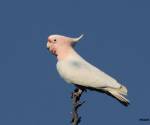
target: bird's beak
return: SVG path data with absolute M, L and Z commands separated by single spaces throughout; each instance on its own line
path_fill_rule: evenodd
M 48 41 L 46 46 L 48 50 L 50 47 L 50 43 Z
M 72 40 L 72 42 L 78 42 L 84 35 L 83 34 L 78 37 L 76 38 L 71 38 Z

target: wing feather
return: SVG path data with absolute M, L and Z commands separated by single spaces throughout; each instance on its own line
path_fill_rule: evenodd
M 116 80 L 99 69 L 89 63 L 85 61 L 80 59 L 81 60 L 76 60 L 62 61 L 57 63 L 57 69 L 59 73 L 67 82 L 71 83 L 88 87 L 98 88 L 105 87 L 111 87 L 116 88 L 120 87 L 120 85 Z

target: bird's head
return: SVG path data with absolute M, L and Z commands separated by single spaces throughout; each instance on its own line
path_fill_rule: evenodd
M 58 56 L 60 54 L 66 54 L 70 48 L 72 48 L 76 42 L 77 43 L 83 36 L 82 34 L 81 36 L 76 38 L 72 38 L 60 35 L 50 35 L 48 38 L 47 45 L 47 49 L 51 52 L 56 56 Z

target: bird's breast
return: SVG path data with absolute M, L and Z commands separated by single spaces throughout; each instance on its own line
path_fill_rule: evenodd
M 56 65 L 57 69 L 57 70 L 59 74 L 66 82 L 70 83 L 73 81 L 71 81 L 69 76 L 71 75 L 68 75 L 72 73 L 70 70 L 70 66 L 71 64 L 67 61 L 63 61 L 65 60 L 61 61 L 58 61 Z M 77 65 L 76 63 L 75 65 Z M 72 65 L 73 65 L 73 64 L 72 63 Z

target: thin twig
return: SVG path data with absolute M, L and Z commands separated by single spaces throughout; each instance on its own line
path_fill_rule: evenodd
M 81 118 L 78 114 L 78 110 L 80 106 L 81 107 L 85 102 L 86 101 L 80 102 L 80 98 L 82 95 L 82 94 L 85 90 L 79 87 L 75 89 L 71 96 L 72 102 L 72 120 L 71 121 L 72 125 L 77 125 L 81 122 Z

